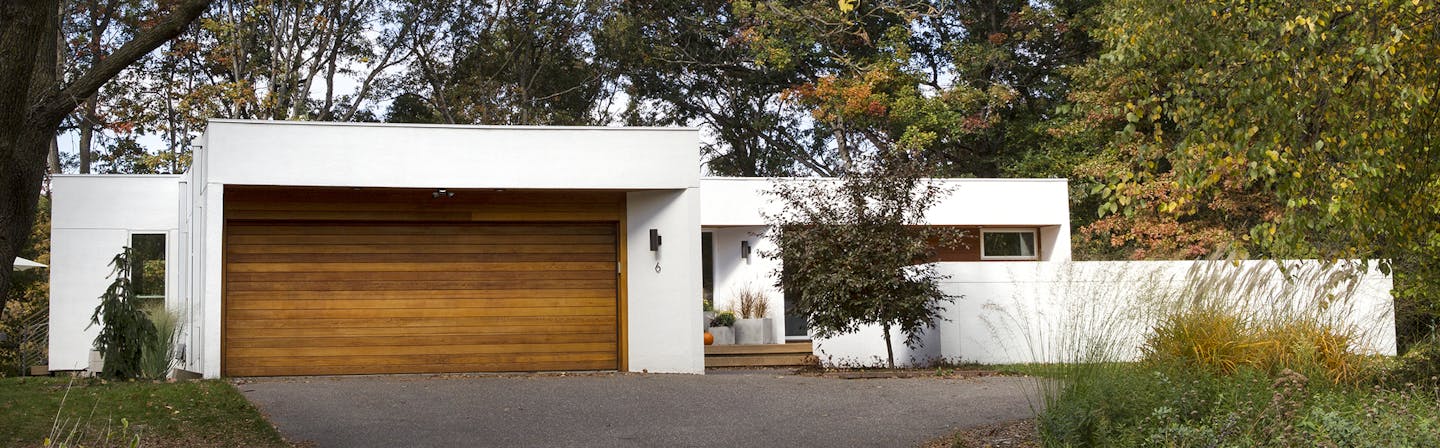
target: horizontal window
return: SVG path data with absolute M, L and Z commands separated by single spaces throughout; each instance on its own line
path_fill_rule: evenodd
M 982 259 L 993 260 L 1034 260 L 1038 258 L 1036 249 L 1037 233 L 1035 229 L 982 229 L 981 247 Z

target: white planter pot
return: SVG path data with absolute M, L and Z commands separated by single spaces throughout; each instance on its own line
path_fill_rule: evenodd
M 765 344 L 767 340 L 766 331 L 765 319 L 738 319 L 734 325 L 736 344 L 743 345 L 748 345 Z
M 763 323 L 764 341 L 765 344 L 775 344 L 783 342 L 778 340 L 777 341 L 776 319 L 772 318 L 762 318 Z
M 713 345 L 731 345 L 735 344 L 735 333 L 732 327 L 710 327 L 709 331 L 713 338 Z

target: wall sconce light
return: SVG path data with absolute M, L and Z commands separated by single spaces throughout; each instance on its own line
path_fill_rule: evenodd
M 658 249 L 661 244 L 662 239 L 657 229 L 649 229 L 649 247 L 651 251 L 658 251 Z
M 451 192 L 445 189 L 438 189 L 432 193 L 432 198 L 436 199 L 445 198 L 451 198 L 455 196 L 454 192 Z
M 740 255 L 743 260 L 749 261 L 751 256 L 752 248 L 748 240 L 742 240 L 740 244 Z

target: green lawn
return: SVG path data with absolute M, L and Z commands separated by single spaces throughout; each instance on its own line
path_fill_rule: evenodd
M 172 383 L 144 382 L 110 382 L 88 379 L 52 378 L 0 378 L 0 446 L 42 446 L 57 421 L 70 428 L 59 432 L 58 440 L 63 440 L 73 432 L 69 445 L 101 446 L 128 445 L 113 438 L 107 443 L 104 438 L 108 424 L 112 432 L 117 432 L 122 419 L 128 420 L 131 434 L 139 434 L 143 446 L 203 446 L 288 447 L 276 431 L 232 385 L 223 381 L 184 381 Z

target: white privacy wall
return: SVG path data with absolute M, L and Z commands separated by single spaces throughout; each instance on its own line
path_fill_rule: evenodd
M 1074 361 L 1077 348 L 1091 342 L 1121 348 L 1112 354 L 1121 360 L 1138 359 L 1138 347 L 1155 321 L 1158 301 L 1187 296 L 1170 292 L 1182 290 L 1192 269 L 1201 261 L 1119 261 L 1111 262 L 939 262 L 936 267 L 951 278 L 941 284 L 945 292 L 962 297 L 945 307 L 944 318 L 922 336 L 923 345 L 913 349 L 898 344 L 902 336 L 895 332 L 897 364 L 923 366 L 939 360 L 993 364 Z M 1353 298 L 1332 304 L 1323 318 L 1348 323 L 1361 332 L 1357 350 L 1368 353 L 1392 355 L 1396 352 L 1391 278 L 1373 270 L 1360 276 Z M 854 334 L 814 342 L 816 355 L 827 365 L 876 365 L 884 362 L 885 348 L 879 327 L 870 327 Z M 1229 295 L 1226 301 L 1237 308 L 1250 307 L 1310 306 L 1314 303 L 1280 302 L 1271 294 Z M 1273 288 L 1284 283 L 1268 261 L 1244 261 L 1241 268 L 1225 265 L 1213 266 L 1224 271 L 1250 269 L 1263 274 Z M 1321 264 L 1311 261 L 1286 261 L 1296 274 L 1321 269 Z
M 1193 261 L 1034 263 L 940 263 L 939 268 L 953 278 L 943 286 L 949 293 L 964 295 L 945 313 L 950 321 L 940 324 L 940 353 L 943 358 L 985 363 L 1057 362 L 1071 360 L 1077 344 L 1108 340 L 1125 349 L 1115 354 L 1122 359 L 1136 359 L 1140 343 L 1155 321 L 1156 301 L 1189 296 L 1172 292 L 1184 289 L 1189 271 L 1204 268 Z M 1352 299 L 1331 304 L 1323 318 L 1345 322 L 1362 332 L 1358 350 L 1369 353 L 1392 355 L 1396 352 L 1391 278 L 1374 270 L 1361 275 Z M 1288 306 L 1313 310 L 1315 304 L 1276 300 L 1283 295 L 1263 294 L 1228 294 L 1225 301 L 1238 309 L 1269 309 Z M 1243 261 L 1239 267 L 1227 264 L 1209 266 L 1227 274 L 1243 268 L 1263 275 L 1274 288 L 1284 283 L 1270 261 Z M 1304 274 L 1324 268 L 1315 261 L 1286 261 L 1291 273 Z
M 91 316 L 112 279 L 110 260 L 129 244 L 131 233 L 161 233 L 167 235 L 166 246 L 169 265 L 179 259 L 177 207 L 179 176 L 159 175 L 54 175 L 52 182 L 52 224 L 51 235 L 49 368 L 56 371 L 85 369 L 89 367 L 89 353 L 100 326 L 89 327 Z M 166 303 L 171 304 L 177 296 L 178 273 L 171 268 L 167 272 Z

